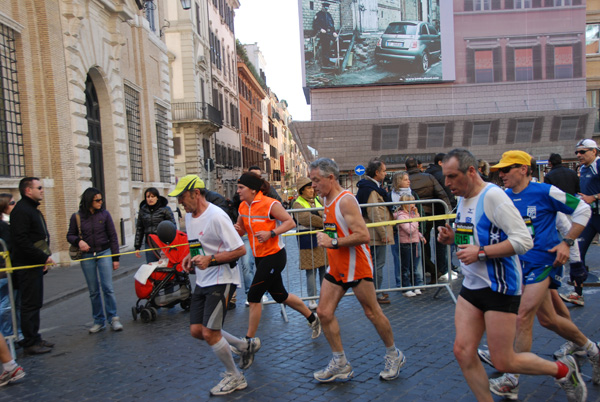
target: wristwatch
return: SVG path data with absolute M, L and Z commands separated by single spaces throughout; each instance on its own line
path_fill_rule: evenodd
M 481 246 L 478 252 L 478 260 L 484 262 L 482 261 L 486 261 L 488 257 L 484 249 L 484 246 Z
M 337 249 L 339 248 L 338 244 L 338 240 L 339 239 L 335 238 L 333 239 L 332 240 L 332 247 L 333 249 Z
M 570 247 L 571 247 L 575 244 L 575 240 L 573 239 L 567 238 L 563 238 L 563 242 L 564 242 Z
M 211 255 L 211 259 L 209 265 L 210 266 L 218 265 L 217 261 L 214 255 Z
M 271 230 L 271 238 L 277 237 L 276 236 L 276 232 L 275 234 L 274 230 Z
M 593 197 L 597 200 L 599 200 L 600 198 L 598 195 L 599 194 L 594 194 L 594 196 Z

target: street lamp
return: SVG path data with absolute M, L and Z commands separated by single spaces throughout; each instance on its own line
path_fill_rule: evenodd
M 269 159 L 266 153 L 264 152 L 263 152 L 262 156 L 264 164 L 264 171 L 267 175 L 268 178 L 267 163 L 268 159 Z
M 181 5 L 184 10 L 189 10 L 191 7 L 191 0 L 179 0 L 181 1 Z

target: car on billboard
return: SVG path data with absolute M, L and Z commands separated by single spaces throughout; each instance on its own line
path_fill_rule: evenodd
M 378 41 L 375 50 L 375 59 L 378 63 L 382 63 L 396 61 L 407 61 L 416 66 L 418 70 L 424 72 L 428 70 L 434 58 L 441 59 L 441 39 L 440 34 L 436 28 L 430 23 L 421 21 L 400 21 L 390 23 Z

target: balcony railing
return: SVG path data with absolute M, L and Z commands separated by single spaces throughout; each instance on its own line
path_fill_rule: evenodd
M 172 103 L 172 118 L 174 122 L 189 121 L 203 121 L 201 120 L 209 121 L 220 127 L 222 126 L 222 121 L 221 112 L 210 104 L 202 102 L 187 102 L 183 103 Z

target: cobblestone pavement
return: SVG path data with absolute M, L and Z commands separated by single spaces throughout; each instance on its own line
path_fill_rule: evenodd
M 291 309 L 287 309 L 289 322 L 283 321 L 280 306 L 265 305 L 258 335 L 263 343 L 253 365 L 245 372 L 249 387 L 225 397 L 209 397 L 209 389 L 219 381 L 222 367 L 206 344 L 191 338 L 188 331 L 189 315 L 180 308 L 161 309 L 156 321 L 147 324 L 131 319 L 131 308 L 136 302 L 133 275 L 141 260 L 124 257 L 121 277 L 114 281 L 118 308 L 125 330 L 116 334 L 108 330 L 90 336 L 86 330 L 92 323 L 90 303 L 79 267 L 53 271 L 46 277 L 52 294 L 47 296 L 48 303 L 42 310 L 42 331 L 44 338 L 56 343 L 53 353 L 26 358 L 19 349 L 18 361 L 28 373 L 22 381 L 0 388 L 0 401 L 127 401 L 204 400 L 283 401 L 474 401 L 452 353 L 454 334 L 452 298 L 444 288 L 434 299 L 435 289 L 425 290 L 423 296 L 407 299 L 397 292 L 390 295 L 392 303 L 382 307 L 392 324 L 397 345 L 406 354 L 407 362 L 398 379 L 387 383 L 378 379 L 378 374 L 383 368 L 384 347 L 353 296 L 343 298 L 337 312 L 346 353 L 355 370 L 355 378 L 345 383 L 318 384 L 312 377 L 313 371 L 323 368 L 332 356 L 324 336 L 312 341 L 305 319 Z M 592 287 L 585 289 L 586 307 L 571 307 L 573 320 L 589 338 L 599 340 L 600 289 Z M 522 376 L 520 394 L 523 401 L 565 401 L 564 392 L 548 377 Z M 548 359 L 563 342 L 558 336 L 535 324 L 533 351 Z M 239 297 L 236 309 L 228 312 L 224 328 L 235 335 L 244 335 L 248 322 L 248 310 Z M 288 243 L 290 289 L 301 294 L 304 277 L 298 272 L 293 241 Z M 588 388 L 588 401 L 600 401 L 600 386 L 591 385 L 591 367 L 587 362 L 582 368 Z M 454 294 L 458 293 L 461 281 L 454 281 L 451 287 Z M 485 367 L 490 376 L 500 375 L 492 369 Z M 594 245 L 592 253 L 600 255 L 599 247 Z M 63 289 L 55 283 L 62 282 Z

